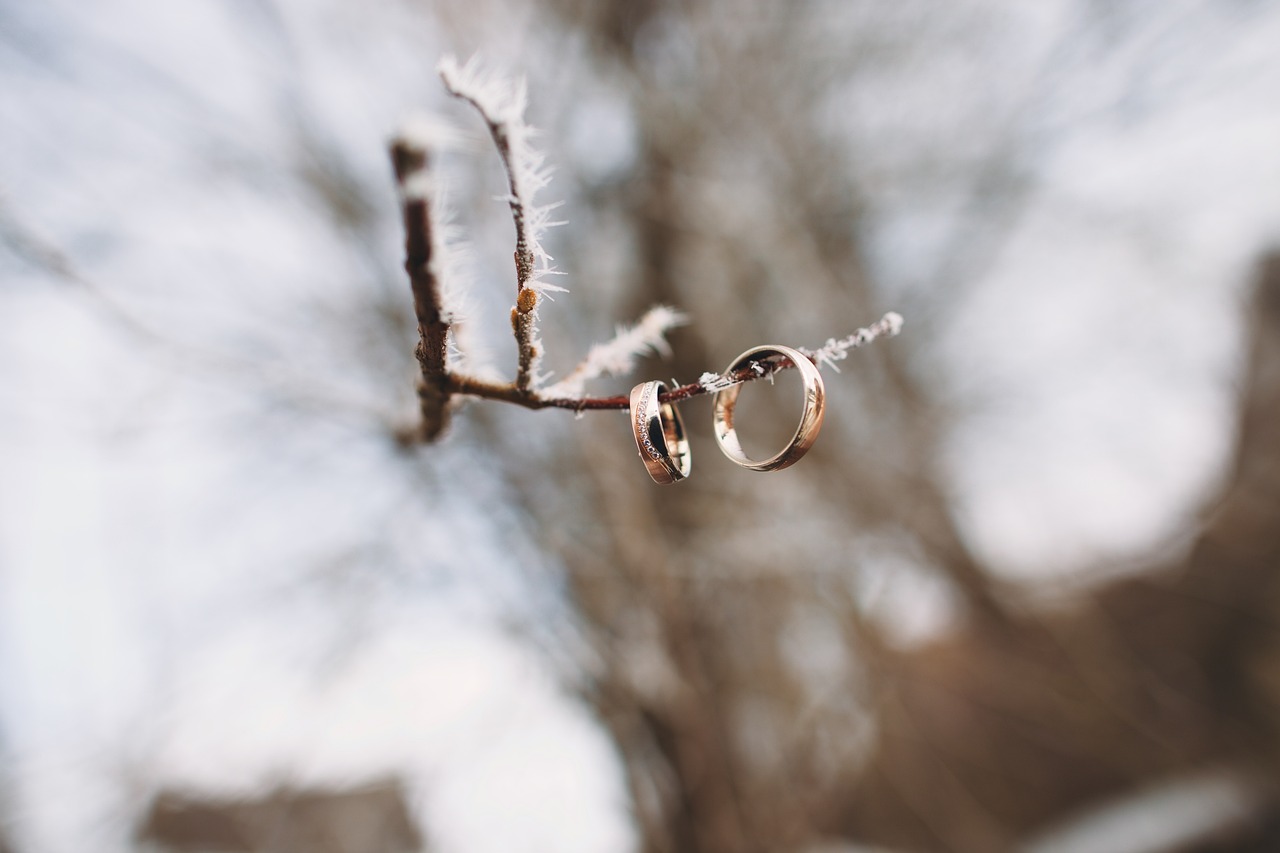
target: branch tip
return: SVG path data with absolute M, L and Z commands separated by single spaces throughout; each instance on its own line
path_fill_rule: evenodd
M 634 326 L 619 326 L 610 341 L 593 345 L 584 360 L 560 382 L 544 391 L 545 396 L 578 397 L 583 393 L 587 381 L 603 376 L 622 376 L 631 372 L 639 358 L 652 353 L 669 355 L 671 350 L 665 336 L 671 330 L 688 322 L 687 318 L 676 309 L 663 305 L 658 305 L 649 309 Z

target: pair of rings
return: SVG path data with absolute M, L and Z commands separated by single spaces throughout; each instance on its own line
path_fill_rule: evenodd
M 741 384 L 733 384 L 716 392 L 713 405 L 714 434 L 721 449 L 730 460 L 743 467 L 757 471 L 777 471 L 795 464 L 814 443 L 822 424 L 825 405 L 824 383 L 813 362 L 797 350 L 780 345 L 767 345 L 753 348 L 739 355 L 725 371 L 726 376 L 765 361 L 783 359 L 791 362 L 799 372 L 804 386 L 804 403 L 800 422 L 791 440 L 778 454 L 761 461 L 753 460 L 744 453 L 734 425 L 734 413 L 741 388 Z M 648 381 L 635 386 L 630 393 L 630 419 L 637 448 L 651 478 L 659 484 L 675 483 L 688 477 L 691 471 L 691 455 L 682 420 L 674 404 L 661 402 L 658 396 L 668 388 L 662 381 Z

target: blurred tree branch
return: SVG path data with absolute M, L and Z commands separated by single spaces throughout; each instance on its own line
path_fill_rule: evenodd
M 971 630 L 911 652 L 886 654 L 879 665 L 883 732 L 875 756 L 844 796 L 833 802 L 827 820 L 832 832 L 909 849 L 996 850 L 1083 807 L 1126 795 L 1155 779 L 1176 778 L 1211 768 L 1228 768 L 1257 791 L 1244 837 L 1262 820 L 1260 831 L 1280 817 L 1280 801 L 1271 783 L 1280 751 L 1277 623 L 1280 551 L 1280 403 L 1280 256 L 1271 255 L 1261 263 L 1253 295 L 1251 349 L 1239 400 L 1239 431 L 1230 480 L 1187 556 L 1142 576 L 1111 584 L 1083 597 L 1067 612 L 1028 614 L 1002 636 Z M 1255 847 L 1199 847 L 1195 839 L 1169 850 L 1272 849 L 1274 834 Z

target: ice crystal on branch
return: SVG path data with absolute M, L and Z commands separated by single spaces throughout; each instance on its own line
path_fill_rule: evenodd
M 619 326 L 613 339 L 607 342 L 593 345 L 585 359 L 562 381 L 544 390 L 544 395 L 550 397 L 577 397 L 584 392 L 586 382 L 602 376 L 624 376 L 632 371 L 638 358 L 654 352 L 669 354 L 670 348 L 665 337 L 667 332 L 687 322 L 686 316 L 668 306 L 653 306 L 633 327 Z
M 544 247 L 542 241 L 547 229 L 564 223 L 551 220 L 551 213 L 560 206 L 559 202 L 542 205 L 535 204 L 535 195 L 549 184 L 552 172 L 545 164 L 545 157 L 531 143 L 538 132 L 524 121 L 524 111 L 527 105 L 526 83 L 523 78 L 511 81 L 484 69 L 476 56 L 460 66 L 454 57 L 448 56 L 439 63 L 439 72 L 448 92 L 470 103 L 484 119 L 502 158 L 508 175 L 509 195 L 505 200 L 511 206 L 517 229 L 517 254 L 528 254 L 531 268 L 527 277 L 521 276 L 520 287 L 530 286 L 537 290 L 564 290 L 543 280 L 544 276 L 557 273 L 550 265 L 553 259 Z
M 822 346 L 813 350 L 801 348 L 800 351 L 811 358 L 819 367 L 826 365 L 840 373 L 837 362 L 846 358 L 850 350 L 865 345 L 879 338 L 896 336 L 901 330 L 904 321 L 901 315 L 895 312 L 889 312 L 874 324 L 857 330 L 847 337 L 838 340 L 831 338 Z
M 890 311 L 874 324 L 857 330 L 852 334 L 842 339 L 830 339 L 821 347 L 814 349 L 798 348 L 799 352 L 807 356 L 820 367 L 826 365 L 840 373 L 836 362 L 847 357 L 849 350 L 860 347 L 882 337 L 892 337 L 900 332 L 904 321 L 901 315 Z M 703 392 L 719 392 L 754 377 L 773 376 L 773 370 L 758 362 L 754 362 L 734 374 L 703 373 L 695 385 Z
M 713 392 L 717 392 L 731 387 L 737 383 L 733 378 L 713 372 L 708 371 L 703 373 L 699 378 L 698 383 L 704 391 Z
M 516 235 L 517 304 L 512 311 L 512 325 L 519 353 L 516 388 L 523 393 L 532 392 L 539 382 L 538 363 L 543 352 L 537 331 L 537 311 L 540 294 L 564 289 L 547 281 L 547 276 L 560 274 L 550 266 L 552 259 L 541 243 L 546 229 L 562 223 L 551 221 L 550 214 L 559 204 L 538 205 L 534 203 L 535 194 L 550 182 L 550 170 L 545 167 L 543 155 L 534 148 L 531 141 L 536 131 L 523 121 L 527 98 L 524 79 L 510 82 L 482 69 L 476 56 L 460 66 L 453 57 L 445 57 L 439 65 L 440 76 L 449 92 L 472 105 L 485 121 L 507 173 L 509 194 L 506 199 L 511 209 Z

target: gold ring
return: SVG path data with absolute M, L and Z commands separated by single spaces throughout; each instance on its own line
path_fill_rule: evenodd
M 763 461 L 752 461 L 744 452 L 734 427 L 734 411 L 742 385 L 737 384 L 715 393 L 713 419 L 715 436 L 722 450 L 728 458 L 740 466 L 757 471 L 772 471 L 784 469 L 796 463 L 815 442 L 823 421 L 825 404 L 825 390 L 821 375 L 811 360 L 795 349 L 777 345 L 767 345 L 753 348 L 739 355 L 723 373 L 729 375 L 749 365 L 774 357 L 784 358 L 792 362 L 798 370 L 804 384 L 804 407 L 799 426 L 789 444 L 777 454 Z
M 688 477 L 691 470 L 691 454 L 681 417 L 673 404 L 659 402 L 658 395 L 666 390 L 666 385 L 658 380 L 637 384 L 630 393 L 630 419 L 637 448 L 651 478 L 658 484 L 670 484 Z

